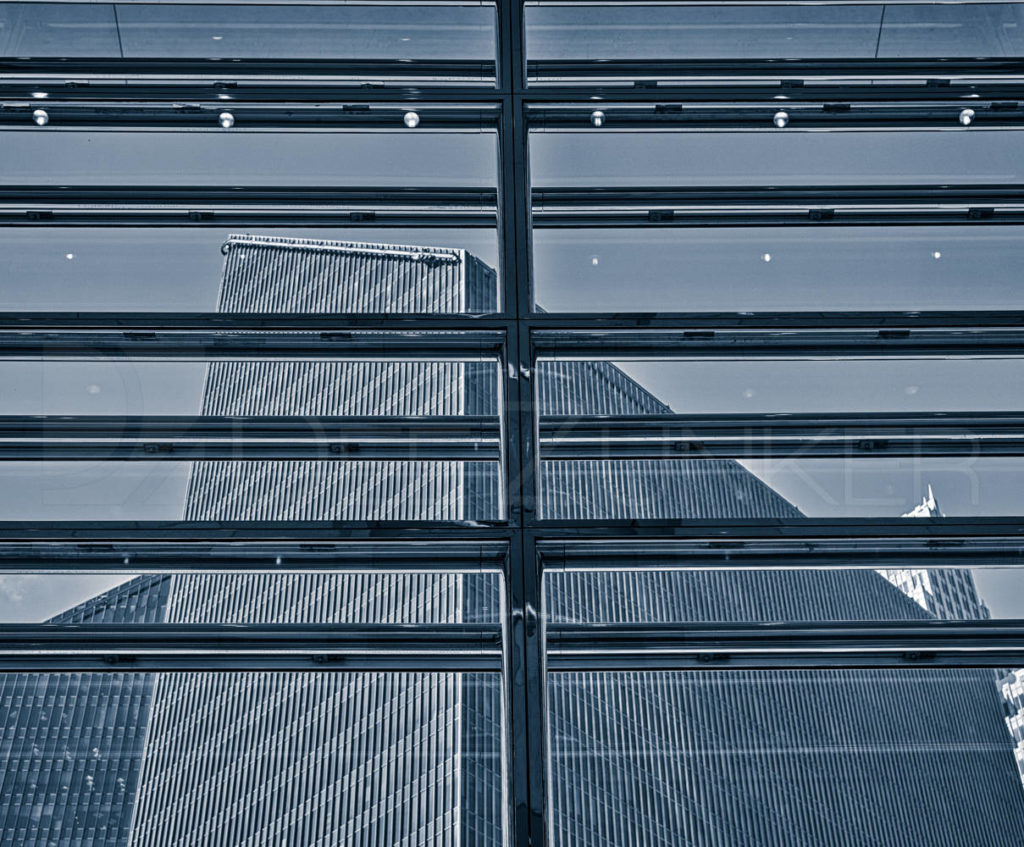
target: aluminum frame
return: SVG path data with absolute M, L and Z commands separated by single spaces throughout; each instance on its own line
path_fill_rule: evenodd
M 543 624 L 542 583 L 544 568 L 642 566 L 656 560 L 681 567 L 753 565 L 768 568 L 799 559 L 802 567 L 877 567 L 898 562 L 955 568 L 965 561 L 1024 567 L 1024 523 L 1017 518 L 931 521 L 541 521 L 536 518 L 537 461 L 551 455 L 536 413 L 533 378 L 538 357 L 699 357 L 1018 355 L 1024 348 L 1024 312 L 589 315 L 535 313 L 530 275 L 532 227 L 639 226 L 997 224 L 1024 222 L 1024 186 L 995 186 L 708 190 L 620 189 L 532 190 L 528 170 L 529 127 L 583 125 L 596 101 L 611 113 L 612 127 L 685 126 L 731 121 L 743 126 L 765 121 L 767 100 L 784 95 L 795 115 L 821 126 L 945 125 L 967 104 L 992 126 L 1018 125 L 1024 93 L 1024 64 L 1021 60 L 659 63 L 527 62 L 522 0 L 498 0 L 497 63 L 231 63 L 161 63 L 6 61 L 0 64 L 0 124 L 27 123 L 33 90 L 47 91 L 46 107 L 60 120 L 179 126 L 207 125 L 223 107 L 265 123 L 305 120 L 340 126 L 390 126 L 408 104 L 421 104 L 450 129 L 498 125 L 498 189 L 233 189 L 8 186 L 0 190 L 0 225 L 219 226 L 237 223 L 498 227 L 503 303 L 495 315 L 0 314 L 0 358 L 254 356 L 393 357 L 427 358 L 498 357 L 503 377 L 502 452 L 508 489 L 508 521 L 444 523 L 351 522 L 267 523 L 0 523 L 0 572 L 70 572 L 92 568 L 158 573 L 176 569 L 250 571 L 423 568 L 472 571 L 497 567 L 505 573 L 504 627 L 464 633 L 418 626 L 389 630 L 322 628 L 242 630 L 186 628 L 160 656 L 153 647 L 170 633 L 125 626 L 99 630 L 1 629 L 0 671 L 241 669 L 276 662 L 275 668 L 328 670 L 473 669 L 503 672 L 507 720 L 509 842 L 519 847 L 546 845 L 545 673 L 566 670 L 649 666 L 722 670 L 732 667 L 944 666 L 1024 664 L 1024 623 L 794 628 L 559 628 Z M 944 450 L 960 433 L 983 430 L 976 443 L 1024 454 L 1016 421 L 990 415 L 950 425 L 948 420 L 867 418 L 844 427 L 844 449 L 887 425 L 924 439 L 928 450 Z M 705 451 L 712 435 L 731 437 L 727 450 L 750 449 L 736 426 L 761 426 L 763 439 L 780 430 L 779 419 L 714 422 L 690 419 L 653 424 L 668 441 L 699 426 Z M 821 417 L 792 423 L 790 444 L 806 446 L 837 420 Z M 605 426 L 627 434 L 634 422 L 569 422 L 569 431 Z M 47 424 L 36 422 L 35 443 L 18 449 L 48 449 Z M 438 85 L 423 77 L 440 69 L 464 78 Z M 328 104 L 319 117 L 295 104 Z M 211 638 L 221 650 L 219 659 L 202 652 Z M 858 84 L 878 74 L 887 78 L 876 86 Z M 445 339 L 430 332 L 472 332 Z M 497 71 L 497 86 L 479 77 Z M 365 86 L 361 73 L 382 78 Z M 426 430 L 404 433 L 413 442 Z M 999 442 L 1007 427 L 1015 440 Z

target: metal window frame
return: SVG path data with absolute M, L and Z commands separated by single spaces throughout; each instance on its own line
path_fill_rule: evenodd
M 32 109 L 44 106 L 72 129 L 99 122 L 190 128 L 213 125 L 220 110 L 232 109 L 254 126 L 395 127 L 407 108 L 418 108 L 441 129 L 498 129 L 497 189 L 321 189 L 257 186 L 229 190 L 159 186 L 7 186 L 0 189 L 1 226 L 164 226 L 293 225 L 497 227 L 502 301 L 492 315 L 0 314 L 0 358 L 287 356 L 325 358 L 498 358 L 502 372 L 501 457 L 508 486 L 507 522 L 144 522 L 140 523 L 0 522 L 0 572 L 66 573 L 90 569 L 139 573 L 406 570 L 473 572 L 498 569 L 505 579 L 504 618 L 500 627 L 257 627 L 62 629 L 0 627 L 0 671 L 245 669 L 352 670 L 436 669 L 502 672 L 506 717 L 508 844 L 547 844 L 546 674 L 573 670 L 847 667 L 986 667 L 1024 664 L 1024 623 L 786 627 L 568 627 L 544 624 L 544 569 L 641 567 L 653 560 L 676 567 L 782 567 L 798 555 L 801 567 L 956 566 L 965 562 L 1024 567 L 1024 523 L 1016 518 L 928 521 L 557 521 L 537 518 L 537 468 L 541 458 L 580 456 L 597 443 L 602 457 L 638 448 L 636 420 L 538 420 L 534 376 L 539 358 L 859 356 L 1009 356 L 1024 352 L 1024 312 L 548 314 L 534 311 L 531 275 L 532 227 L 585 227 L 971 224 L 989 226 L 1024 223 L 1024 185 L 663 189 L 532 189 L 528 169 L 529 128 L 586 128 L 596 102 L 619 128 L 766 125 L 782 96 L 798 127 L 947 126 L 969 105 L 982 127 L 1013 128 L 1023 121 L 1024 61 L 1007 60 L 658 63 L 656 85 L 649 63 L 526 62 L 524 0 L 497 0 L 497 63 L 237 63 L 159 63 L 0 61 L 0 126 L 29 126 Z M 950 418 L 891 416 L 657 420 L 640 424 L 669 450 L 697 456 L 784 450 L 892 450 L 879 443 L 909 437 L 916 455 L 968 449 L 1024 456 L 1022 420 L 995 414 Z M 319 425 L 315 422 L 143 420 L 98 422 L 0 419 L 0 458 L 59 457 L 52 444 L 62 441 L 81 458 L 97 458 L 97 431 L 133 458 L 178 458 L 195 447 L 194 435 L 231 438 L 230 448 L 205 442 L 205 449 L 264 457 Z M 332 443 L 368 444 L 363 425 L 395 427 L 390 442 L 372 445 L 382 457 L 418 449 L 424 437 L 475 438 L 477 421 L 348 421 L 343 437 L 319 436 L 310 450 L 329 450 Z M 459 78 L 446 84 L 424 78 L 439 67 Z M 497 69 L 497 85 L 471 79 Z M 554 83 L 532 79 L 550 70 Z

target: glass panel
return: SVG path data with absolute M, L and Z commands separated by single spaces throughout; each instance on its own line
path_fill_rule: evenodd
M 0 623 L 149 624 L 269 624 L 500 623 L 501 575 L 496 572 L 432 572 L 344 571 L 238 573 L 234 572 L 160 573 L 137 574 L 80 570 L 75 573 L 22 573 L 5 571 L 0 577 Z M 438 569 L 446 563 L 439 557 Z
M 526 8 L 527 53 L 530 60 L 563 60 L 775 58 L 874 58 L 883 10 L 880 6 L 792 5 L 777 4 L 693 6 L 669 4 L 638 4 L 602 5 L 531 3 Z
M 15 57 L 73 57 L 205 59 L 212 58 L 270 59 L 370 59 L 398 61 L 434 59 L 495 60 L 495 7 L 488 4 L 389 5 L 217 4 L 151 4 L 131 3 L 0 3 L 0 54 Z
M 1024 358 L 980 359 L 874 359 L 667 361 L 537 361 L 539 414 L 543 415 L 607 415 L 626 416 L 668 414 L 855 413 L 1024 411 Z
M 0 415 L 205 415 L 364 416 L 496 415 L 498 411 L 497 363 L 490 361 L 235 361 L 197 362 L 84 359 L 69 361 L 0 361 Z
M 25 58 L 40 57 L 102 57 L 115 58 L 121 56 L 114 5 L 95 3 L 24 3 L 0 3 L 0 56 Z
M 299 187 L 354 186 L 400 187 L 419 186 L 448 187 L 492 187 L 496 185 L 497 151 L 495 133 L 486 131 L 438 133 L 426 129 L 390 131 L 245 131 L 239 126 L 231 130 L 160 131 L 8 130 L 0 134 L 5 154 L 0 169 L 0 185 L 165 185 L 232 186 L 243 185 Z
M 9 461 L 0 463 L 0 514 L 3 520 L 153 520 L 260 521 L 395 520 L 414 521 L 500 520 L 499 488 L 500 472 L 498 462 L 405 460 L 327 461 L 234 460 L 189 462 L 166 460 L 162 461 L 49 462 Z
M 1019 155 L 1023 135 L 1017 131 L 953 130 L 782 131 L 661 132 L 567 131 L 530 133 L 531 173 L 535 187 L 751 186 L 977 184 L 1000 185 L 1024 180 L 1024 158 Z
M 994 672 L 988 669 L 564 673 L 548 675 L 551 841 L 556 845 L 643 844 L 647 845 L 812 844 L 1011 844 L 1024 829 L 1024 796 Z
M 875 518 L 918 517 L 1014 516 L 1024 510 L 1024 457 L 940 457 L 803 459 L 752 459 L 552 460 L 541 463 L 542 517 L 546 519 L 738 519 L 871 517 Z
M 530 3 L 526 9 L 527 53 L 533 61 L 586 60 L 650 60 L 652 67 L 647 75 L 660 75 L 654 60 L 750 59 L 820 59 L 955 58 L 1019 56 L 1024 52 L 1024 3 L 883 4 L 700 4 L 580 4 Z
M 244 234 L 233 229 L 172 227 L 148 228 L 48 227 L 44 228 L 0 228 L 0 311 L 52 311 L 57 303 L 61 311 L 333 311 L 439 312 L 490 311 L 496 309 L 498 253 L 496 232 L 492 229 L 386 228 L 259 228 Z M 271 291 L 284 289 L 286 280 L 291 282 L 288 296 L 272 296 Z M 248 289 L 248 297 L 231 296 L 232 289 Z
M 537 304 L 548 311 L 763 311 L 1020 309 L 1024 303 L 1020 290 L 1018 269 L 1024 264 L 1024 227 L 893 226 L 889 227 L 828 227 L 588 229 L 533 229 L 533 261 Z
M 877 46 L 878 58 L 914 58 L 936 56 L 959 57 L 1014 57 L 1024 55 L 1024 3 L 993 4 L 943 4 L 911 5 L 893 4 L 885 6 L 885 16 Z
M 555 555 L 545 573 L 545 613 L 550 624 L 763 623 L 857 621 L 1020 619 L 1024 616 L 1024 568 L 961 568 L 948 566 L 876 569 L 776 568 L 769 570 L 733 566 L 726 561 L 721 568 L 687 567 L 685 557 L 666 556 L 664 564 L 625 570 L 588 570 L 585 565 L 562 569 Z M 779 553 L 779 565 L 786 565 L 786 553 Z M 927 564 L 926 560 L 916 559 L 914 564 Z
M 502 839 L 502 689 L 500 675 L 445 673 L 189 673 L 3 674 L 0 678 L 0 762 L 0 839 L 6 844 L 154 844 L 221 843 L 378 845 L 383 842 L 499 844 Z
M 371 5 L 164 5 L 129 3 L 116 5 L 124 57 L 302 59 L 370 59 L 387 60 L 460 59 L 493 60 L 495 55 L 494 8 L 490 5 Z

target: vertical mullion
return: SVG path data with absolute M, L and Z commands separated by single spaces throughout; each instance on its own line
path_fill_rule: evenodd
M 532 372 L 528 317 L 533 307 L 530 280 L 530 189 L 527 162 L 527 137 L 525 123 L 525 49 L 522 0 L 498 0 L 498 73 L 502 104 L 500 148 L 501 239 L 504 288 L 503 310 L 509 321 L 504 372 L 506 405 L 506 449 L 508 467 L 510 542 L 506 608 L 509 664 L 505 678 L 509 716 L 511 815 L 510 843 L 517 847 L 540 847 L 546 843 L 544 788 L 545 784 L 543 642 L 539 622 L 541 584 L 534 542 L 526 528 L 535 516 L 534 427 Z

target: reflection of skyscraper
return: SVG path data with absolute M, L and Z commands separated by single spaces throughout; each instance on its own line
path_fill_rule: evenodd
M 1024 808 L 988 671 L 559 674 L 549 681 L 552 827 L 556 843 L 588 845 L 1008 844 L 1024 829 Z M 154 684 L 139 785 L 129 784 L 116 815 L 132 815 L 132 844 L 494 844 L 500 839 L 500 688 L 495 681 L 441 674 L 291 674 L 160 675 Z M 496 303 L 494 272 L 461 251 L 239 236 L 228 239 L 220 309 L 234 311 L 488 311 Z M 871 571 L 655 571 L 643 573 L 560 572 L 555 568 L 546 581 L 546 613 L 555 621 L 748 621 L 928 618 L 928 613 Z M 482 462 L 230 462 L 195 466 L 184 511 L 190 519 L 498 518 L 498 470 Z M 174 621 L 456 621 L 498 619 L 500 586 L 483 575 L 190 575 L 162 582 L 159 619 Z M 260 362 L 217 362 L 208 368 L 203 414 L 312 415 L 494 414 L 499 406 L 497 370 L 491 362 Z M 541 471 L 541 509 L 549 517 L 791 518 L 799 511 L 733 461 L 684 459 L 659 461 L 546 463 Z M 539 405 L 543 414 L 659 414 L 669 409 L 611 364 L 542 362 L 537 371 Z M 95 712 L 81 726 L 107 726 Z
M 879 572 L 896 585 L 922 607 L 939 619 L 954 620 L 989 619 L 990 611 L 978 595 L 973 575 L 969 569 L 933 569 L 886 570 Z M 997 672 L 997 686 L 1003 701 L 1006 725 L 1014 746 L 1014 754 L 1023 783 L 1024 781 L 1024 668 Z M 923 518 L 942 517 L 942 513 L 930 484 L 924 501 L 903 517 Z

